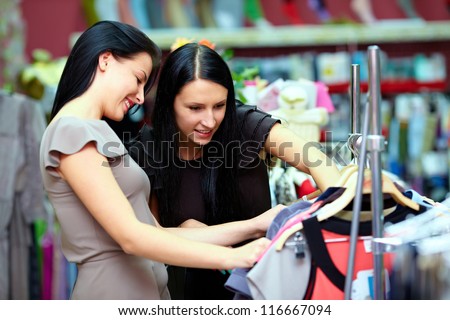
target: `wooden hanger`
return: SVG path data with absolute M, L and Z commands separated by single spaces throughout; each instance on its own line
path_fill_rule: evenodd
M 418 203 L 411 199 L 405 196 L 388 176 L 382 173 L 382 191 L 384 194 L 388 194 L 392 196 L 397 203 L 403 206 L 408 207 L 416 211 L 420 211 L 420 206 Z
M 358 166 L 354 164 L 349 164 L 351 165 L 346 166 L 340 170 L 340 177 L 339 179 L 333 187 L 343 187 L 346 182 L 350 176 L 358 170 Z M 323 193 L 321 190 L 317 190 L 303 197 L 302 200 L 310 200 L 315 198 L 319 196 Z
M 352 169 L 353 173 L 348 176 L 347 180 L 343 185 L 346 189 L 342 195 L 331 203 L 328 204 L 321 208 L 317 212 L 317 217 L 318 221 L 323 221 L 341 212 L 345 207 L 349 205 L 356 195 L 358 172 Z M 390 194 L 395 201 L 399 204 L 410 208 L 416 211 L 420 209 L 419 204 L 402 194 L 400 190 L 396 186 L 391 179 L 384 174 L 382 174 L 382 194 Z M 276 250 L 280 251 L 289 237 L 304 228 L 301 222 L 284 231 L 276 241 Z M 364 171 L 365 177 L 363 185 L 363 194 L 368 194 L 372 193 L 371 182 L 371 172 L 369 168 Z
M 357 173 L 355 173 L 348 178 L 346 185 L 345 184 L 346 189 L 342 195 L 334 201 L 326 205 L 319 210 L 320 212 L 324 212 L 324 215 L 317 215 L 318 221 L 322 221 L 343 209 L 349 204 L 354 197 L 356 191 Z M 303 225 L 301 222 L 284 231 L 277 240 L 275 244 L 275 247 L 277 251 L 281 250 L 289 237 L 299 231 L 303 229 Z

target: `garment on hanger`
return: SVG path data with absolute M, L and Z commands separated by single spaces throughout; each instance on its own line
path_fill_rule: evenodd
M 291 203 L 297 199 L 297 197 L 294 183 L 291 177 L 287 174 L 283 173 L 275 183 L 275 194 L 277 201 L 277 203 L 287 205 Z
M 236 293 L 235 299 L 343 299 L 344 292 L 345 273 L 349 248 L 350 222 L 339 217 L 350 211 L 352 207 L 351 202 L 342 212 L 320 222 L 314 214 L 320 212 L 320 208 L 330 205 L 344 193 L 345 187 L 336 187 L 328 189 L 313 202 L 303 201 L 294 204 L 282 210 L 269 228 L 266 236 L 273 242 L 260 258 L 253 268 L 246 270 L 238 270 L 236 275 L 234 270 L 226 284 L 228 289 Z M 372 254 L 370 250 L 371 221 L 361 221 L 360 226 L 359 239 L 357 243 L 358 260 L 356 266 L 354 294 L 353 298 L 358 299 L 370 297 L 366 280 L 373 273 L 372 260 Z M 418 215 L 426 211 L 432 205 L 417 193 L 410 190 L 403 193 L 404 197 L 414 198 L 422 201 L 417 211 L 398 203 L 388 194 L 384 195 L 383 206 L 386 212 L 385 220 L 386 224 L 394 224 L 404 220 L 410 215 Z M 289 230 L 289 222 L 293 225 L 297 222 L 303 223 L 303 227 L 300 231 L 290 235 L 279 251 L 275 244 L 284 230 Z M 363 214 L 371 209 L 370 194 L 364 195 L 361 209 Z M 391 266 L 389 261 L 385 266 L 389 271 Z M 274 275 L 267 278 L 267 274 Z
M 355 196 L 358 176 L 358 172 L 350 174 L 345 178 L 346 174 L 342 175 L 340 180 L 348 179 L 341 185 L 345 187 L 345 191 L 331 203 L 324 206 L 314 213 L 320 222 L 336 215 L 342 215 L 342 211 L 352 202 Z M 382 193 L 391 197 L 399 205 L 407 207 L 414 211 L 420 211 L 420 205 L 409 198 L 401 192 L 397 185 L 386 176 L 382 175 Z M 288 237 L 303 228 L 301 221 L 299 221 L 285 230 L 283 232 L 276 241 L 277 250 L 280 250 Z M 366 177 L 361 192 L 364 194 L 371 194 L 370 170 L 365 170 L 364 174 Z M 354 166 L 350 166 L 348 171 L 354 170 Z M 342 181 L 338 181 L 340 184 Z
M 314 203 L 307 201 L 299 201 L 290 205 L 279 212 L 270 225 L 266 233 L 266 237 L 271 240 L 275 239 L 280 229 L 284 227 L 289 220 L 301 215 L 305 215 L 312 211 L 316 210 L 320 204 L 326 203 L 326 199 L 332 199 L 333 194 L 340 193 L 344 190 L 335 190 L 334 188 L 330 188 L 316 200 L 315 207 L 311 208 Z M 235 268 L 232 272 L 225 284 L 225 287 L 229 290 L 235 293 L 235 299 L 241 299 L 245 298 L 250 299 L 252 298 L 247 284 L 246 277 L 247 273 L 252 269 L 248 268 Z M 269 250 L 273 250 L 275 246 L 271 246 L 266 249 L 266 252 L 261 255 L 259 259 L 261 259 Z
M 250 291 L 254 297 L 273 299 L 343 299 L 345 278 L 347 267 L 347 261 L 350 242 L 350 221 L 332 217 L 320 223 L 315 216 L 303 221 L 304 229 L 300 231 L 304 244 L 295 241 L 295 237 L 299 238 L 298 232 L 290 237 L 280 252 L 276 251 L 273 245 L 247 274 L 247 280 Z M 360 274 L 360 278 L 369 276 L 373 269 L 373 259 L 370 249 L 371 221 L 362 221 L 360 225 L 356 253 L 354 282 Z M 385 217 L 385 222 L 392 223 L 404 220 L 412 211 L 408 208 L 398 206 L 395 211 Z M 298 245 L 304 248 L 305 262 L 311 254 L 311 270 L 308 274 L 304 261 L 297 261 L 303 258 L 297 258 L 295 250 Z M 354 299 L 369 298 L 370 294 L 366 286 L 354 285 Z M 391 267 L 391 257 L 386 256 L 385 266 L 388 271 Z M 276 273 L 271 271 L 272 265 L 279 266 L 282 271 Z M 267 274 L 277 274 L 273 277 L 267 277 Z M 264 278 L 271 278 L 264 282 L 260 280 Z M 295 260 L 292 264 L 286 259 Z M 420 211 L 427 210 L 423 206 Z M 290 290 L 283 290 L 283 288 L 290 288 Z M 273 279 L 277 284 L 271 282 Z M 363 281 L 359 280 L 353 284 Z M 275 293 L 279 294 L 276 298 Z
M 450 265 L 448 257 L 450 253 L 450 236 L 448 233 L 442 235 L 430 237 L 414 243 L 409 243 L 402 245 L 396 252 L 394 268 L 391 276 L 393 285 L 392 299 L 433 300 L 448 300 L 450 297 L 450 282 L 447 275 L 450 271 Z
M 276 164 L 269 171 L 269 183 L 271 194 L 272 207 L 279 204 L 289 205 L 298 199 L 296 179 L 292 173 L 293 171 L 289 169 L 298 170 L 294 168 L 287 168 L 280 159 L 277 159 Z
M 0 299 L 29 299 L 30 295 L 29 284 L 30 248 L 32 244 L 32 239 L 31 229 L 34 221 L 38 219 L 45 219 L 47 215 L 44 205 L 45 196 L 39 169 L 39 144 L 45 125 L 45 119 L 42 110 L 36 102 L 24 95 L 16 93 L 11 94 L 0 91 L 0 160 L 0 229 Z M 14 270 L 13 276 L 10 278 L 10 270 Z
M 450 256 L 450 198 L 441 203 L 436 203 L 426 212 L 419 216 L 415 216 L 397 224 L 385 227 L 386 236 L 377 240 L 378 244 L 382 244 L 390 251 L 396 253 L 391 274 L 392 292 L 391 299 L 409 299 L 420 300 L 427 299 L 442 300 L 450 298 L 450 282 L 446 276 L 450 271 L 450 265 L 448 257 Z
M 427 211 L 419 216 L 415 216 L 394 225 L 387 225 L 385 228 L 385 234 L 387 238 L 397 238 L 397 243 L 404 243 L 416 241 L 426 238 L 445 233 L 450 232 L 450 209 L 447 205 L 440 203 L 435 203 L 434 205 L 430 205 L 428 201 L 425 201 L 427 209 Z

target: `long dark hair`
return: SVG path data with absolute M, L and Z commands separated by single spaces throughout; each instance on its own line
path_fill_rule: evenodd
M 152 61 L 152 71 L 145 86 L 145 93 L 148 93 L 156 78 L 160 63 L 161 57 L 161 52 L 158 46 L 154 43 L 140 30 L 130 25 L 115 21 L 101 21 L 93 25 L 80 35 L 72 49 L 65 65 L 62 75 L 60 79 L 55 97 L 51 114 L 52 119 L 66 103 L 80 96 L 88 89 L 92 82 L 95 74 L 98 63 L 98 58 L 102 53 L 109 52 L 116 58 L 130 59 L 137 54 L 144 52 L 148 53 L 151 57 Z
M 201 175 L 201 183 L 206 212 L 206 224 L 213 224 L 221 223 L 238 219 L 236 214 L 239 210 L 237 162 L 237 155 L 230 146 L 239 140 L 237 124 L 234 86 L 230 71 L 227 64 L 217 52 L 205 46 L 194 43 L 190 43 L 179 48 L 168 55 L 161 70 L 155 100 L 155 106 L 152 117 L 155 141 L 158 142 L 156 148 L 160 148 L 159 153 L 164 163 L 170 163 L 161 174 L 162 188 L 155 190 L 158 200 L 158 205 L 161 223 L 166 226 L 174 226 L 174 215 L 180 210 L 178 200 L 180 179 L 179 168 L 176 164 L 177 158 L 179 131 L 176 124 L 174 113 L 174 101 L 176 96 L 185 85 L 194 80 L 201 79 L 212 81 L 228 89 L 226 110 L 224 118 L 212 141 L 203 147 Z M 214 159 L 218 158 L 217 150 L 223 151 L 219 156 L 222 161 L 214 162 L 211 156 L 214 152 Z

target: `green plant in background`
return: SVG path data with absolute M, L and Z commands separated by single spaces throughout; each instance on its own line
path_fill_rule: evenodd
M 231 62 L 234 57 L 234 51 L 231 49 L 225 49 L 220 53 L 223 59 L 229 64 L 231 72 L 232 77 L 234 82 L 235 90 L 237 98 L 243 102 L 243 103 L 247 103 L 247 99 L 242 92 L 245 86 L 245 82 L 254 80 L 258 78 L 260 71 L 258 66 L 250 67 L 246 67 L 241 70 L 234 70 L 231 64 Z
M 35 49 L 32 54 L 32 58 L 33 62 L 25 67 L 19 74 L 19 83 L 23 91 L 29 96 L 40 101 L 44 95 L 46 87 L 56 87 L 58 83 L 64 67 L 67 57 L 53 59 L 50 53 L 43 49 Z
M 235 87 L 235 91 L 238 99 L 242 101 L 243 103 L 247 103 L 248 102 L 246 97 L 244 96 L 243 91 L 244 87 L 246 86 L 245 82 L 254 80 L 258 77 L 259 73 L 259 68 L 257 67 L 246 67 L 240 72 L 234 71 L 230 72 L 232 73 L 232 77 L 234 81 Z

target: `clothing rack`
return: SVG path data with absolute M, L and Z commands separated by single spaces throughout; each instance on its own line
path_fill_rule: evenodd
M 357 64 L 352 64 L 351 69 L 350 94 L 351 118 L 351 129 L 352 131 L 349 135 L 347 142 L 347 146 L 351 152 L 352 160 L 351 158 L 352 163 L 358 163 L 359 155 L 359 150 L 361 142 L 361 136 L 360 113 L 359 111 L 361 103 L 360 98 L 360 66 Z
M 373 45 L 368 47 L 369 90 L 368 99 L 364 113 L 364 119 L 362 133 L 360 139 L 355 131 L 351 136 L 350 146 L 355 150 L 359 150 L 357 187 L 353 207 L 353 213 L 351 226 L 350 245 L 350 250 L 348 260 L 348 266 L 345 284 L 345 299 L 351 299 L 352 281 L 356 249 L 356 244 L 358 239 L 359 219 L 361 208 L 366 158 L 368 158 L 371 170 L 371 177 L 372 187 L 371 200 L 373 216 L 372 229 L 373 238 L 381 238 L 383 235 L 383 202 L 381 173 L 382 169 L 381 164 L 381 153 L 384 149 L 384 138 L 381 134 L 381 118 L 380 103 L 381 99 L 380 80 L 380 51 L 378 46 Z M 374 300 L 380 300 L 384 299 L 384 271 L 383 252 L 375 250 L 373 254 L 374 275 L 373 278 Z M 351 97 L 352 107 L 352 130 L 357 131 L 358 116 L 357 111 L 359 107 L 359 67 L 352 65 Z M 359 148 L 355 144 L 360 141 Z
M 45 119 L 42 111 L 36 101 L 23 94 L 0 90 L 0 222 L 0 284 L 0 299 L 34 299 L 34 275 L 39 274 L 39 269 L 30 267 L 30 261 L 36 261 L 33 246 L 35 237 L 32 231 L 35 222 L 47 219 L 47 213 L 45 205 L 45 196 L 42 186 L 42 180 L 39 169 L 39 142 L 45 127 Z

